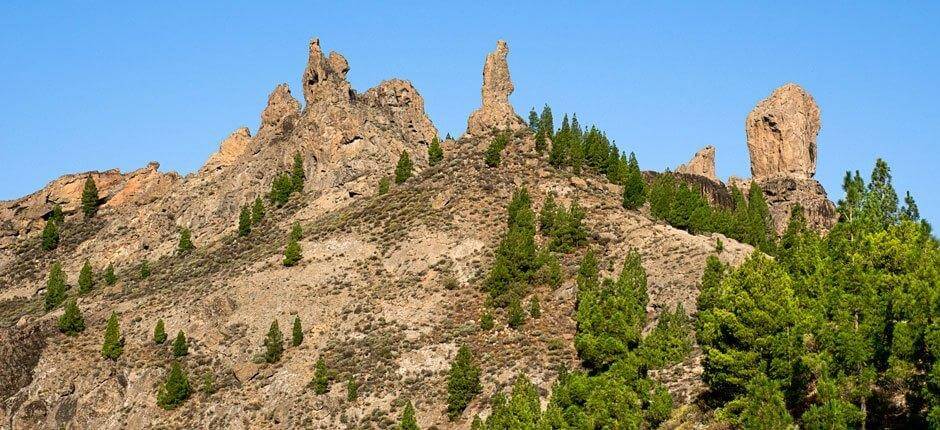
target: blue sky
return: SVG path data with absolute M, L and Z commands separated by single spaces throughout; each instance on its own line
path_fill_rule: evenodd
M 479 105 L 482 62 L 499 37 L 508 40 L 515 92 L 511 99 L 520 115 L 549 102 L 559 119 L 562 112 L 576 112 L 583 123 L 596 123 L 624 150 L 635 151 L 643 168 L 659 170 L 685 161 L 702 146 L 715 145 L 719 177 L 750 175 L 743 124 L 750 109 L 779 85 L 795 81 L 812 93 L 823 111 L 817 177 L 836 201 L 844 171 L 858 169 L 867 175 L 877 156 L 889 161 L 899 193 L 912 190 L 923 215 L 935 222 L 940 214 L 940 200 L 933 191 L 940 162 L 940 24 L 940 2 L 806 2 L 694 2 L 646 4 L 619 2 L 479 2 L 455 7 L 447 2 L 351 2 L 351 7 L 308 2 L 265 4 L 258 2 L 137 2 L 113 3 L 71 2 L 5 2 L 0 8 L 0 200 L 23 196 L 63 173 L 117 167 L 128 171 L 156 159 L 164 169 L 188 173 L 198 168 L 229 132 L 242 125 L 256 130 L 268 93 L 280 82 L 288 82 L 297 97 L 309 38 L 319 37 L 325 49 L 342 52 L 350 62 L 349 80 L 360 92 L 392 76 L 411 80 L 425 98 L 427 112 L 442 133 L 461 134 L 469 113 Z

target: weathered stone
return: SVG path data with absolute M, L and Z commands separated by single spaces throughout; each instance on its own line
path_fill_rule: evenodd
M 820 111 L 813 98 L 802 88 L 795 84 L 787 84 L 775 90 L 768 98 L 758 103 L 747 117 L 745 126 L 751 163 L 751 173 L 754 178 L 761 178 L 783 174 L 788 176 L 808 178 L 814 176 L 816 168 L 817 150 L 816 138 L 820 129 Z
M 292 96 L 288 84 L 279 84 L 272 92 L 269 96 L 267 104 L 261 115 L 261 123 L 258 131 L 258 135 L 276 134 L 288 131 L 293 124 L 300 112 L 300 103 Z
M 807 226 L 819 232 L 824 233 L 831 229 L 838 218 L 834 204 L 828 199 L 826 191 L 819 182 L 811 178 L 807 178 L 784 176 L 776 176 L 751 180 L 744 180 L 732 177 L 729 181 L 729 186 L 740 188 L 746 197 L 751 181 L 756 181 L 757 185 L 761 187 L 768 205 L 773 222 L 773 226 L 777 234 L 782 234 L 788 225 L 792 208 L 797 204 L 802 205 L 807 222 Z
M 219 170 L 231 166 L 242 155 L 248 151 L 251 138 L 250 131 L 245 127 L 241 127 L 232 132 L 226 139 L 221 142 L 218 152 L 211 155 L 201 170 L 203 172 L 210 172 Z
M 234 365 L 233 372 L 236 378 L 239 382 L 244 384 L 256 376 L 259 372 L 260 368 L 257 364 L 250 362 L 245 362 Z
M 702 176 L 713 180 L 718 181 L 715 170 L 715 155 L 716 151 L 714 147 L 709 145 L 695 153 L 690 161 L 677 167 L 676 172 Z
M 505 41 L 498 40 L 496 50 L 487 55 L 483 71 L 482 102 L 481 108 L 473 112 L 468 120 L 467 137 L 478 137 L 490 133 L 494 130 L 502 131 L 506 130 L 515 131 L 525 128 L 526 124 L 515 112 L 508 99 L 514 90 L 507 62 L 508 47 Z

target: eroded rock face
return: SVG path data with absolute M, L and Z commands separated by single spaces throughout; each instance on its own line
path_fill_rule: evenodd
M 204 172 L 209 172 L 223 169 L 230 166 L 242 155 L 248 150 L 251 139 L 251 134 L 247 127 L 241 127 L 232 132 L 220 145 L 219 151 L 211 155 L 201 170 Z
M 525 123 L 515 112 L 509 101 L 509 97 L 514 90 L 510 75 L 507 61 L 508 47 L 505 41 L 498 40 L 496 50 L 487 55 L 483 72 L 482 101 L 481 108 L 473 112 L 468 120 L 468 127 L 466 133 L 468 137 L 475 137 L 490 133 L 494 129 L 501 131 L 506 130 L 516 131 L 526 127 Z
M 677 167 L 676 172 L 681 173 L 697 175 L 702 176 L 717 181 L 715 166 L 715 157 L 716 151 L 714 147 L 709 145 L 695 153 L 691 160 L 687 163 Z
M 791 83 L 778 88 L 767 98 L 758 103 L 747 117 L 745 126 L 750 157 L 752 177 L 759 178 L 783 175 L 791 177 L 809 178 L 814 176 L 816 167 L 817 151 L 816 139 L 821 126 L 819 109 L 814 99 L 802 87 Z
M 320 102 L 341 103 L 348 103 L 352 97 L 351 85 L 346 81 L 345 76 L 349 69 L 348 62 L 339 53 L 331 52 L 328 58 L 324 56 L 318 39 L 316 38 L 310 41 L 308 63 L 302 81 L 304 98 L 307 106 Z
M 808 227 L 822 233 L 828 232 L 836 222 L 838 218 L 835 206 L 828 198 L 825 190 L 819 182 L 811 178 L 805 178 L 785 176 L 776 176 L 765 178 L 745 180 L 733 177 L 729 179 L 729 186 L 740 188 L 746 197 L 751 181 L 755 181 L 762 189 L 769 208 L 774 227 L 778 235 L 782 234 L 788 225 L 792 208 L 798 204 L 803 207 Z
M 285 83 L 277 86 L 269 96 L 267 104 L 261 115 L 261 122 L 259 127 L 258 136 L 262 135 L 267 136 L 286 132 L 291 128 L 299 115 L 301 110 L 300 104 L 292 95 L 288 85 Z

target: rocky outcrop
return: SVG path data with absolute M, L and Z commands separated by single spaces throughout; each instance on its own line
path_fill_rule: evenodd
M 826 191 L 819 182 L 811 178 L 792 177 L 783 175 L 746 180 L 733 177 L 729 179 L 729 186 L 740 188 L 746 197 L 751 182 L 755 181 L 762 189 L 769 208 L 775 230 L 779 235 L 784 232 L 788 224 L 792 208 L 798 204 L 803 207 L 808 227 L 822 233 L 827 232 L 834 225 L 838 218 L 834 204 L 828 199 Z
M 709 145 L 695 153 L 691 160 L 688 163 L 678 166 L 675 172 L 702 176 L 718 182 L 715 169 L 715 157 L 716 151 L 714 147 Z
M 248 151 L 251 138 L 250 131 L 245 127 L 241 127 L 230 134 L 220 145 L 219 151 L 211 155 L 201 170 L 201 172 L 210 172 L 219 170 L 231 166 L 237 159 Z
M 318 103 L 344 104 L 349 102 L 354 96 L 350 85 L 346 80 L 346 74 L 349 69 L 348 63 L 343 56 L 332 51 L 328 58 L 324 56 L 317 37 L 309 43 L 309 54 L 307 66 L 302 78 L 303 92 L 306 104 L 308 108 L 312 105 Z
M 271 136 L 284 133 L 290 131 L 300 113 L 301 109 L 299 102 L 293 97 L 288 85 L 285 83 L 277 86 L 269 96 L 267 104 L 261 115 L 261 122 L 258 131 L 258 135 L 268 138 Z
M 778 88 L 767 98 L 758 103 L 747 117 L 745 125 L 748 149 L 750 154 L 752 176 L 759 179 L 764 177 L 784 175 L 791 177 L 811 178 L 815 174 L 817 154 L 817 136 L 820 129 L 820 111 L 813 98 L 802 87 L 791 83 Z
M 501 131 L 506 130 L 516 131 L 526 127 L 525 123 L 515 112 L 509 101 L 509 97 L 514 90 L 507 63 L 508 47 L 505 41 L 499 39 L 495 50 L 487 55 L 483 71 L 482 102 L 481 108 L 473 112 L 468 120 L 467 137 L 477 137 L 490 133 L 494 129 Z

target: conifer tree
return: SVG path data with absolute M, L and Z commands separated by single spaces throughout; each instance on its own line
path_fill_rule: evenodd
M 158 345 L 161 345 L 165 343 L 168 337 L 165 328 L 165 324 L 163 319 L 159 319 L 155 326 L 153 337 L 154 343 Z
M 772 226 L 772 221 L 768 207 L 762 189 L 754 182 L 752 182 L 748 194 L 748 206 L 746 230 L 747 234 L 745 241 L 756 246 L 766 253 L 772 253 L 773 249 L 775 233 Z
M 302 227 L 299 222 L 300 221 L 295 221 L 292 225 L 291 230 L 289 235 L 289 239 L 299 241 L 303 236 L 303 231 Z
M 523 325 L 525 320 L 525 314 L 523 310 L 519 298 L 514 298 L 510 300 L 510 302 L 507 311 L 507 324 L 512 328 L 517 329 Z
M 383 195 L 388 193 L 390 188 L 390 181 L 388 177 L 384 177 L 380 179 L 379 184 L 378 191 L 378 195 Z
M 54 262 L 51 266 L 47 281 L 44 302 L 45 310 L 49 311 L 59 306 L 66 298 L 67 281 L 66 276 L 58 262 Z
M 549 193 L 544 202 L 539 214 L 539 230 L 544 234 L 551 234 L 554 230 L 557 210 L 558 208 L 555 199 L 554 193 Z
M 263 343 L 265 350 L 264 358 L 267 363 L 276 363 L 280 358 L 283 352 L 283 335 L 280 330 L 276 318 L 272 323 L 266 336 Z
M 622 204 L 624 208 L 635 210 L 642 206 L 646 200 L 646 186 L 638 165 L 635 155 L 631 152 L 629 157 L 628 166 L 623 186 Z
M 170 371 L 164 384 L 160 389 L 157 396 L 157 405 L 166 410 L 171 410 L 184 402 L 189 396 L 191 392 L 190 384 L 186 375 L 182 369 L 178 361 L 173 361 Z
M 61 225 L 63 224 L 65 219 L 63 210 L 60 204 L 54 204 L 49 220 Z
M 58 327 L 60 331 L 70 336 L 75 335 L 81 332 L 85 329 L 85 325 L 83 317 L 77 305 L 77 301 L 73 298 L 66 303 L 63 315 L 61 315 L 58 321 Z
M 115 284 L 117 281 L 117 277 L 114 271 L 113 263 L 109 263 L 106 269 L 104 276 L 105 283 L 110 286 Z
M 261 197 L 256 197 L 252 206 L 251 212 L 251 216 L 250 220 L 252 225 L 257 225 L 264 218 L 265 212 L 263 203 Z
M 407 151 L 402 151 L 398 162 L 395 171 L 395 184 L 402 184 L 413 175 L 413 164 Z
M 102 356 L 111 360 L 117 360 L 123 353 L 124 340 L 120 332 L 119 321 L 116 312 L 112 312 L 107 324 L 101 351 Z
M 490 167 L 494 167 L 498 166 L 501 160 L 501 153 L 508 144 L 508 136 L 504 133 L 500 133 L 490 143 L 485 152 L 485 156 L 484 160 L 486 165 Z
M 448 415 L 452 421 L 461 415 L 463 411 L 472 399 L 482 390 L 479 378 L 480 374 L 480 370 L 474 363 L 471 351 L 465 344 L 459 349 L 456 357 L 451 367 L 448 378 Z
M 58 223 L 54 221 L 50 218 L 45 224 L 42 233 L 42 249 L 48 251 L 54 249 L 58 246 L 60 239 L 60 235 L 58 227 Z
M 151 273 L 151 271 L 148 260 L 143 260 L 140 265 L 139 268 L 140 279 L 145 279 L 149 277 Z
M 188 342 L 184 333 L 181 329 L 177 335 L 172 345 L 172 350 L 173 356 L 179 358 L 188 355 Z
M 415 414 L 415 410 L 412 402 L 409 400 L 406 405 L 403 411 L 400 423 L 398 429 L 401 430 L 419 430 L 416 419 Z
M 911 195 L 909 191 L 906 191 L 904 201 L 905 203 L 901 210 L 903 218 L 912 221 L 918 221 L 920 218 L 919 210 L 917 205 L 914 199 Z
M 291 267 L 297 264 L 301 260 L 302 256 L 302 250 L 300 245 L 297 239 L 292 236 L 285 249 L 284 254 L 284 258 L 282 264 L 287 267 Z
M 291 183 L 291 188 L 292 192 L 302 192 L 305 179 L 305 175 L 302 156 L 298 151 L 294 154 L 292 170 L 290 175 Z
M 78 277 L 79 294 L 85 294 L 91 291 L 94 285 L 94 279 L 93 270 L 89 260 L 86 259 L 80 271 L 79 278 Z
M 544 132 L 538 132 L 535 137 L 535 148 L 540 154 L 546 149 L 547 145 L 547 141 Z
M 541 113 L 539 121 L 539 132 L 545 136 L 554 140 L 554 135 L 555 131 L 554 126 L 553 117 L 551 109 L 548 104 L 545 104 Z
M 539 130 L 540 120 L 537 112 L 533 106 L 529 113 L 529 118 L 528 123 L 529 127 L 532 132 L 537 134 Z
M 355 401 L 358 397 L 358 392 L 359 384 L 352 375 L 347 380 L 347 401 L 351 402 Z
M 181 228 L 178 246 L 178 254 L 183 255 L 188 253 L 192 251 L 195 247 L 192 241 L 191 237 L 191 233 L 190 229 L 186 228 Z
M 286 172 L 278 175 L 272 183 L 269 198 L 273 204 L 279 207 L 287 203 L 291 194 L 295 191 L 294 184 L 291 174 Z
M 299 316 L 295 316 L 292 328 L 292 346 L 296 347 L 301 345 L 303 341 L 304 337 Z
M 433 166 L 436 165 L 443 160 L 444 153 L 439 140 L 435 135 L 428 149 L 429 165 Z
M 330 379 L 329 374 L 324 360 L 321 356 L 315 364 L 315 370 L 313 378 L 310 383 L 316 394 L 320 395 L 324 394 L 328 391 Z
M 246 236 L 250 234 L 252 225 L 251 218 L 251 214 L 249 209 L 247 205 L 243 206 L 240 212 L 238 226 L 238 236 Z
M 98 190 L 94 180 L 91 176 L 87 176 L 82 193 L 81 202 L 82 210 L 86 218 L 91 218 L 96 214 L 99 202 Z

